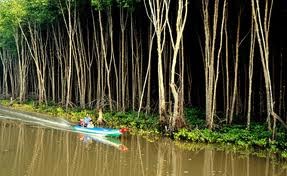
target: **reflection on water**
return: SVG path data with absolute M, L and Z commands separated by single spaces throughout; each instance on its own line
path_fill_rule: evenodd
M 213 148 L 204 148 L 193 151 L 188 151 L 180 149 L 171 140 L 165 139 L 155 142 L 150 142 L 138 136 L 125 136 L 119 139 L 103 141 L 103 139 L 95 139 L 80 135 L 76 133 L 38 126 L 30 126 L 20 121 L 14 121 L 0 118 L 0 176 L 41 176 L 103 176 L 287 176 L 287 171 L 268 159 L 258 158 L 251 155 L 240 155 L 230 152 L 220 152 Z M 122 152 L 117 146 L 124 145 L 128 150 Z
M 111 137 L 107 137 L 96 135 L 88 134 L 78 133 L 78 136 L 79 140 L 86 144 L 87 146 L 93 143 L 93 142 L 102 143 L 107 145 L 112 146 L 123 152 L 129 151 L 128 150 L 128 148 L 123 144 L 121 142 L 118 138 Z

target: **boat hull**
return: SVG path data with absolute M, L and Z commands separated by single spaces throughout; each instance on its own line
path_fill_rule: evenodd
M 103 136 L 118 137 L 122 135 L 122 134 L 119 129 L 104 128 L 96 127 L 92 128 L 88 128 L 80 126 L 73 126 L 73 130 L 79 132 L 87 134 L 90 134 Z

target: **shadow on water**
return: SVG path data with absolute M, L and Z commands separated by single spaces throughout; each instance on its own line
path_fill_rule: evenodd
M 38 123 L 33 125 L 26 122 L 7 118 L 0 118 L 0 175 L 7 176 L 67 176 L 93 176 L 97 175 L 104 176 L 287 176 L 287 170 L 283 168 L 283 165 L 277 165 L 268 158 L 259 158 L 252 155 L 242 155 L 231 152 L 223 152 L 211 147 L 201 147 L 195 146 L 194 150 L 183 150 L 174 142 L 168 139 L 163 139 L 155 142 L 151 142 L 138 136 L 123 136 L 122 138 L 109 140 L 87 136 L 67 131 L 44 127 Z M 128 148 L 124 153 L 120 149 L 121 144 Z

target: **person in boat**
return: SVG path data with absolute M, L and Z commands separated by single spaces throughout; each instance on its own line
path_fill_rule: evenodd
M 87 124 L 87 128 L 94 128 L 94 125 L 92 120 L 90 120 L 88 126 Z
M 81 118 L 78 125 L 83 127 L 87 127 L 87 126 L 90 122 L 92 120 L 90 116 L 87 114 L 86 115 L 84 118 Z
M 88 114 L 84 117 L 83 122 L 84 120 L 84 127 L 88 127 L 87 126 L 90 122 L 92 120 L 90 116 Z
M 84 127 L 84 119 L 80 119 L 79 123 L 79 127 L 80 126 Z

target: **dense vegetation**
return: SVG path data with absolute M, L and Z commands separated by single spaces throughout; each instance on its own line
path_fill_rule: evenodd
M 118 114 L 137 111 L 141 114 L 157 114 L 159 118 L 133 114 L 130 118 L 124 118 L 120 115 L 107 115 L 103 118 L 116 117 L 116 122 L 141 128 L 141 121 L 148 121 L 162 131 L 178 132 L 175 137 L 195 141 L 233 143 L 247 147 L 251 146 L 273 148 L 273 142 L 279 150 L 286 150 L 285 132 L 287 117 L 287 92 L 286 88 L 287 78 L 287 63 L 286 54 L 287 42 L 286 27 L 281 24 L 287 17 L 287 6 L 285 1 L 259 0 L 243 1 L 217 0 L 213 1 L 203 0 L 67 0 L 0 0 L 0 90 L 1 98 L 15 100 L 21 103 L 32 99 L 37 101 L 37 106 L 57 105 L 58 110 L 65 111 L 71 108 L 86 108 L 98 111 L 102 109 L 106 112 L 114 112 Z M 187 115 L 185 110 L 191 107 L 192 111 L 196 106 L 203 110 L 199 116 Z M 218 132 L 221 134 L 228 130 L 231 134 L 219 137 Z M 201 131 L 196 130 L 189 132 L 184 129 L 201 129 L 208 128 Z

